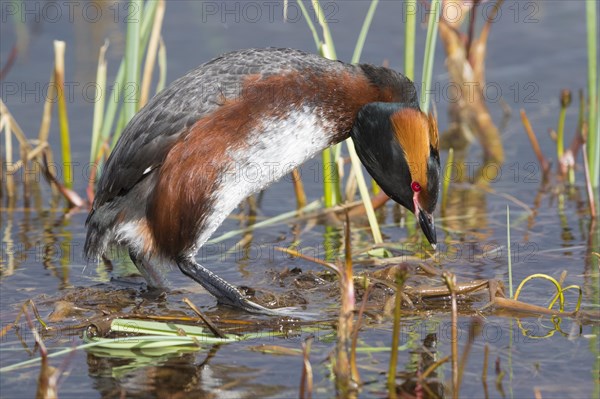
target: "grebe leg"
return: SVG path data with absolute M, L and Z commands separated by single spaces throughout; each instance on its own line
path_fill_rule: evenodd
M 246 299 L 237 288 L 227 282 L 223 279 L 199 264 L 193 259 L 186 257 L 182 257 L 175 262 L 183 273 L 197 282 L 205 288 L 210 293 L 217 298 L 218 302 L 227 305 L 241 309 L 251 313 L 266 314 L 270 315 L 279 314 L 277 311 L 266 308 Z
M 132 261 L 145 279 L 150 287 L 159 288 L 167 288 L 167 281 L 160 268 L 148 262 L 144 257 L 137 254 L 131 249 L 129 251 L 129 255 Z

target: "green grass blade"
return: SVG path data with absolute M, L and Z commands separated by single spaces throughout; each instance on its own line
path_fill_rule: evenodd
M 166 47 L 161 37 L 159 44 L 158 58 L 159 72 L 159 77 L 156 89 L 156 93 L 158 93 L 164 89 L 166 83 L 167 65 Z
M 57 87 L 58 103 L 58 113 L 61 148 L 61 154 L 65 172 L 64 179 L 65 186 L 72 189 L 73 180 L 71 164 L 72 166 L 69 123 L 64 85 L 65 81 L 64 60 L 65 49 L 66 45 L 64 41 L 54 41 L 55 59 L 54 76 Z
M 117 120 L 116 128 L 116 132 L 113 136 L 111 145 L 111 149 L 114 148 L 120 136 L 120 134 L 124 129 L 126 125 L 125 111 L 125 107 L 122 107 L 119 112 L 119 114 Z
M 155 0 L 152 4 L 156 4 L 153 11 L 152 19 L 153 23 L 149 34 L 148 43 L 149 43 L 146 49 L 146 57 L 145 64 L 140 60 L 140 65 L 144 65 L 141 83 L 140 96 L 140 100 L 138 104 L 138 110 L 148 102 L 150 95 L 149 96 L 154 69 L 157 62 L 158 51 L 160 44 L 160 34 L 163 24 L 166 5 L 164 0 Z M 144 22 L 150 20 L 149 16 Z M 142 43 L 144 42 L 144 38 L 142 36 Z
M 410 80 L 414 80 L 415 76 L 414 72 L 415 56 L 415 46 L 416 24 L 416 15 L 417 5 L 416 0 L 404 0 L 404 15 L 406 15 L 405 36 L 405 46 L 404 73 Z
M 244 229 L 234 230 L 229 231 L 218 237 L 216 237 L 207 241 L 206 245 L 215 244 L 244 233 L 261 228 L 267 227 L 286 220 L 293 217 L 296 217 L 304 213 L 315 210 L 320 208 L 320 202 L 318 200 L 308 204 L 303 208 L 283 213 L 268 219 L 258 222 Z
M 319 37 L 318 32 L 314 24 L 313 23 L 308 11 L 302 1 L 303 0 L 297 0 L 297 2 L 305 20 L 313 36 L 313 39 L 317 48 L 317 51 L 321 52 L 322 47 L 322 43 Z
M 508 272 L 509 298 L 513 299 L 513 289 L 512 266 L 511 246 L 510 225 L 510 210 L 508 204 L 506 209 L 507 237 L 507 241 L 508 263 Z
M 4 373 L 10 371 L 16 370 L 32 365 L 41 363 L 41 357 L 37 357 L 32 359 L 31 359 L 8 366 L 0 368 L 0 373 Z M 69 348 L 47 354 L 47 359 L 69 354 L 70 353 L 77 350 L 84 349 L 99 345 L 96 343 L 86 343 L 88 344 L 83 344 L 76 347 Z
M 120 98 L 122 93 L 125 71 L 124 59 L 119 67 L 110 97 L 108 97 L 108 104 L 102 125 L 101 134 L 101 142 L 106 141 L 110 136 L 111 130 L 117 113 L 119 109 Z
M 322 151 L 323 188 L 324 203 L 327 208 L 337 205 L 341 202 L 341 191 L 340 187 L 339 176 L 337 172 L 336 157 L 332 155 L 332 151 L 330 147 Z M 309 25 L 313 31 L 313 36 L 318 46 L 319 51 L 323 57 L 333 60 L 337 59 L 335 48 L 329 27 L 323 10 L 318 0 L 310 0 L 323 33 L 323 43 L 318 38 L 318 34 L 306 9 L 301 5 L 302 12 Z M 335 151 L 336 156 L 340 151 Z M 301 0 L 297 3 L 301 4 Z
M 373 17 L 375 13 L 379 0 L 372 0 L 364 21 L 359 35 L 351 61 L 353 64 L 359 62 L 366 38 L 372 22 Z
M 107 64 L 105 56 L 109 44 L 107 40 L 105 43 L 100 49 L 98 63 L 96 79 L 96 86 L 97 90 L 95 99 L 92 132 L 92 136 L 90 156 L 90 163 L 94 163 L 98 157 L 98 153 L 101 143 L 100 139 L 101 135 L 102 122 L 104 117 L 105 100 L 104 93 L 106 93 L 107 68 Z
M 151 33 L 155 22 L 155 15 L 158 7 L 159 1 L 147 1 L 142 16 L 140 23 L 139 36 L 139 48 L 140 50 L 138 54 L 138 65 L 142 66 L 144 53 L 150 40 Z
M 122 94 L 124 90 L 125 76 L 125 59 L 123 59 L 118 69 L 110 96 L 108 98 L 108 104 L 102 125 L 101 136 L 101 141 L 107 141 L 110 137 L 115 119 L 120 108 L 119 106 L 122 99 Z M 151 27 L 151 24 L 142 24 L 141 33 L 142 42 L 145 37 L 148 41 Z M 146 3 L 143 16 L 152 16 L 151 8 L 156 6 L 155 2 L 150 1 Z M 121 131 L 115 128 L 113 143 L 117 141 L 120 136 Z M 141 44 L 142 49 L 147 46 L 147 40 Z
M 447 205 L 448 199 L 448 194 L 450 182 L 452 178 L 451 174 L 453 169 L 454 157 L 454 153 L 453 148 L 449 148 L 448 155 L 446 167 L 443 173 L 442 191 L 441 212 L 443 217 L 446 212 Z
M 130 121 L 136 113 L 139 95 L 140 69 L 140 39 L 141 17 L 132 17 L 127 22 L 126 46 L 125 61 L 125 87 L 123 107 L 124 107 L 124 117 L 126 122 Z M 129 0 L 129 10 L 142 10 L 142 0 Z
M 327 148 L 322 151 L 323 180 L 324 204 L 326 208 L 334 207 L 338 203 L 336 199 L 335 188 L 332 183 L 333 181 L 334 172 L 336 167 L 333 163 L 331 149 Z
M 324 41 L 323 46 L 323 57 L 333 60 L 337 60 L 337 57 L 333 40 L 324 12 L 318 0 L 311 0 L 312 5 L 316 15 L 318 21 L 322 29 Z
M 435 51 L 438 30 L 439 18 L 441 6 L 440 0 L 432 0 L 429 15 L 426 43 L 424 60 L 422 78 L 422 83 L 420 103 L 420 107 L 424 112 L 428 111 L 431 93 L 430 92 Z
M 360 194 L 365 208 L 375 244 L 379 244 L 383 242 L 382 236 L 369 193 L 364 177 L 360 160 L 358 156 L 352 139 L 351 138 L 346 141 L 354 170 L 356 175 L 356 178 Z
M 597 0 L 586 0 L 587 27 L 588 73 L 589 116 L 588 123 L 589 128 L 588 133 L 588 143 L 587 145 L 590 174 L 590 178 L 593 187 L 599 187 L 600 169 L 600 127 L 598 123 L 598 112 L 599 108 L 598 101 L 598 67 L 597 40 L 598 36 L 597 13 Z
M 237 336 L 229 334 L 226 338 L 220 338 L 216 337 L 210 332 L 199 326 L 175 323 L 167 322 L 169 323 L 135 319 L 114 319 L 111 324 L 111 330 L 117 332 L 129 334 L 141 334 L 151 336 L 181 337 L 183 332 L 189 338 L 196 338 L 202 342 L 216 343 L 217 342 L 232 342 L 241 339 Z M 139 337 L 142 339 L 146 337 Z
M 557 129 L 557 159 L 559 163 L 564 155 L 564 128 L 566 116 L 566 108 L 561 106 L 559 114 L 559 119 Z

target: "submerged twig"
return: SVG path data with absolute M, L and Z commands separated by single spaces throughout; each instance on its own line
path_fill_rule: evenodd
M 308 399 L 312 398 L 313 384 L 313 376 L 312 367 L 309 359 L 312 342 L 314 340 L 314 336 L 310 335 L 302 344 L 303 356 L 303 367 L 301 377 L 300 389 L 299 396 L 302 399 Z
M 25 309 L 25 316 L 29 327 L 34 337 L 34 339 L 39 348 L 41 361 L 41 365 L 38 380 L 38 384 L 36 392 L 36 399 L 54 399 L 58 397 L 57 390 L 57 381 L 60 374 L 58 370 L 50 366 L 48 362 L 48 351 L 43 341 L 38 332 L 35 328 L 27 311 Z
M 460 360 L 459 366 L 458 381 L 458 386 L 461 387 L 464 372 L 469 355 L 476 336 L 481 332 L 482 324 L 482 320 L 477 317 L 473 317 L 470 324 L 469 329 L 469 333 L 466 345 L 463 351 L 463 354 Z
M 54 184 L 67 201 L 70 207 L 74 207 L 78 208 L 84 206 L 85 202 L 77 193 L 61 183 L 58 180 L 50 170 L 48 166 L 47 156 L 44 152 L 42 159 L 43 159 L 43 169 L 45 177 L 47 178 L 49 182 Z
M 353 330 L 353 317 L 355 306 L 355 295 L 353 279 L 350 233 L 350 228 L 348 215 L 346 215 L 345 234 L 345 260 L 344 265 L 339 265 L 339 282 L 341 294 L 341 303 L 338 320 L 337 335 L 336 356 L 334 368 L 336 388 L 341 397 L 349 397 L 354 391 L 359 378 L 353 374 L 357 371 L 356 365 L 351 366 L 349 356 L 349 350 L 351 343 L 351 334 Z
M 451 303 L 452 308 L 451 319 L 451 342 L 452 364 L 452 376 L 453 398 L 458 399 L 459 397 L 460 384 L 458 356 L 458 331 L 457 333 L 458 316 L 457 299 L 455 287 L 456 287 L 456 278 L 454 274 L 449 272 L 444 272 L 442 276 L 451 293 Z
M 388 370 L 388 377 L 387 381 L 389 398 L 396 398 L 396 374 L 398 358 L 398 349 L 400 338 L 401 307 L 402 301 L 401 292 L 407 277 L 408 277 L 408 271 L 404 265 L 404 267 L 397 268 L 395 277 L 396 281 L 396 289 L 393 330 L 390 359 Z
M 0 71 L 0 81 L 3 80 L 11 69 L 17 57 L 18 53 L 18 48 L 17 44 L 14 44 L 12 48 L 4 65 Z
M 484 357 L 483 362 L 481 379 L 486 399 L 488 397 L 487 382 L 488 363 L 489 355 L 489 345 L 486 343 L 484 346 Z
M 521 109 L 520 113 L 523 125 L 530 141 L 534 152 L 542 168 L 544 176 L 546 176 L 550 169 L 550 164 L 542 153 L 539 143 L 524 109 Z
M 433 372 L 440 366 L 450 360 L 450 356 L 446 356 L 433 363 L 419 376 L 419 380 L 423 381 Z
M 373 289 L 372 283 L 364 292 L 362 301 L 359 310 L 355 326 L 352 335 L 352 339 L 350 351 L 350 361 L 353 368 L 352 373 L 354 381 L 360 384 L 360 377 L 358 371 L 356 359 L 356 353 L 358 338 L 359 331 L 361 326 L 365 308 L 369 297 Z
M 187 298 L 183 298 L 183 302 L 187 304 L 203 321 L 211 331 L 214 335 L 220 338 L 226 338 L 226 335 L 202 312 Z
M 299 210 L 305 207 L 307 203 L 307 199 L 306 195 L 302 181 L 301 176 L 297 168 L 292 171 L 291 176 L 295 192 L 297 205 L 297 209 Z
M 296 251 L 288 248 L 278 247 L 273 248 L 278 251 L 284 252 L 292 256 L 307 260 L 323 266 L 339 275 L 341 270 L 334 264 L 324 261 L 320 259 L 308 256 Z

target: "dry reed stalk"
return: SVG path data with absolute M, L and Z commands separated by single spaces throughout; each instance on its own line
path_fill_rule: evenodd
M 313 383 L 313 373 L 312 368 L 309 357 L 310 355 L 311 345 L 314 338 L 315 337 L 311 336 L 304 341 L 302 345 L 303 353 L 303 367 L 301 377 L 300 389 L 299 396 L 302 399 L 312 399 Z
M 452 376 L 453 398 L 458 399 L 459 397 L 460 384 L 459 369 L 458 346 L 458 333 L 457 329 L 458 319 L 457 298 L 456 291 L 456 278 L 454 274 L 449 272 L 444 272 L 442 276 L 451 294 L 451 347 L 452 369 Z
M 150 39 L 147 52 L 143 75 L 140 99 L 138 105 L 138 110 L 142 108 L 148 101 L 153 72 L 156 61 L 160 38 L 160 34 L 165 12 L 165 0 L 158 0 L 158 2 L 154 17 Z
M 444 0 L 443 9 L 447 9 L 449 3 L 461 10 L 459 18 L 448 19 L 443 12 L 439 27 L 440 35 L 445 47 L 447 55 L 447 66 L 451 82 L 453 82 L 451 96 L 459 100 L 451 102 L 449 107 L 450 123 L 450 128 L 442 137 L 442 148 L 453 148 L 460 151 L 466 150 L 476 136 L 479 140 L 483 149 L 485 163 L 502 163 L 504 159 L 502 140 L 487 107 L 483 90 L 485 86 L 485 59 L 487 40 L 489 33 L 489 22 L 494 15 L 489 16 L 487 20 L 487 28 L 483 30 L 479 38 L 475 38 L 471 35 L 466 38 L 459 30 L 465 18 L 473 8 L 475 3 L 452 0 Z M 496 2 L 496 10 L 500 5 L 502 0 Z
M 306 206 L 307 200 L 301 176 L 297 168 L 292 171 L 292 180 L 296 197 L 297 209 L 300 209 Z
M 523 125 L 530 141 L 534 152 L 542 168 L 543 174 L 546 176 L 550 169 L 550 164 L 542 153 L 538 140 L 524 109 L 521 109 L 520 112 Z

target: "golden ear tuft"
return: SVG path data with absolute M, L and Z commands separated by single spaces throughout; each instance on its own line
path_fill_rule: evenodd
M 429 132 L 430 144 L 434 149 L 439 150 L 439 136 L 438 132 L 437 121 L 435 115 L 431 113 L 430 112 L 428 116 Z
M 429 123 L 426 115 L 417 109 L 407 108 L 402 108 L 395 112 L 391 117 L 391 122 L 394 132 L 395 137 L 403 152 L 413 181 L 417 182 L 423 187 L 427 187 L 427 164 L 430 154 L 431 136 Z M 421 195 L 425 197 L 426 193 Z

